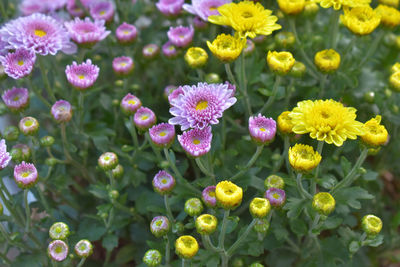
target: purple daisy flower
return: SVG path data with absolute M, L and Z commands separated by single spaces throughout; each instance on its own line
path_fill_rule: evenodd
M 156 122 L 156 117 L 154 113 L 151 109 L 144 107 L 140 107 L 136 112 L 134 115 L 134 123 L 140 130 L 145 131 L 155 124 Z
M 70 121 L 70 120 L 72 116 L 72 109 L 71 104 L 67 101 L 63 100 L 59 100 L 53 105 L 51 109 L 51 113 L 53 117 L 56 121 L 60 123 L 64 123 Z
M 206 28 L 207 26 L 207 22 L 203 20 L 198 16 L 195 16 L 193 19 L 193 24 L 195 28 L 195 29 L 200 30 L 202 30 Z
M 157 125 L 155 125 L 149 129 L 149 134 L 151 139 L 157 146 L 162 147 L 169 147 L 173 142 L 175 138 L 175 128 L 173 125 L 166 123 L 161 123 Z
M 148 58 L 149 59 L 153 58 L 158 55 L 160 50 L 158 46 L 155 44 L 149 44 L 145 46 L 144 46 L 142 50 L 142 55 L 143 53 L 144 58 Z
M 118 41 L 123 44 L 130 43 L 134 42 L 136 40 L 137 36 L 137 30 L 135 26 L 124 22 L 116 29 L 116 36 Z
M 159 11 L 163 14 L 167 16 L 174 16 L 179 15 L 182 9 L 182 5 L 184 4 L 184 0 L 159 0 L 156 4 L 157 7 Z
M 140 99 L 133 95 L 129 93 L 122 99 L 120 106 L 123 112 L 127 115 L 131 115 L 135 114 L 137 110 L 141 107 L 142 103 L 141 103 Z
M 211 148 L 212 134 L 210 126 L 200 129 L 192 129 L 188 131 L 183 132 L 182 135 L 178 135 L 178 140 L 184 150 L 191 156 L 195 157 L 199 157 L 209 152 Z
M 29 188 L 35 184 L 37 182 L 38 178 L 38 173 L 36 168 L 33 164 L 29 163 L 25 163 L 24 160 L 22 163 L 15 166 L 14 169 L 14 178 L 16 183 L 20 188 L 24 189 Z
M 179 47 L 185 47 L 187 46 L 192 42 L 194 34 L 194 30 L 192 26 L 188 27 L 180 26 L 176 27 L 170 27 L 169 31 L 167 33 L 170 42 L 176 46 Z
M 2 40 L 8 43 L 7 49 L 19 49 L 21 48 L 33 51 L 41 55 L 49 55 L 47 54 L 55 55 L 60 50 L 67 54 L 76 53 L 76 46 L 70 42 L 69 35 L 63 25 L 53 18 L 40 13 L 36 13 L 25 17 L 20 17 L 7 23 L 5 26 L 0 29 L 0 35 Z
M 119 75 L 126 75 L 130 74 L 133 70 L 134 68 L 134 64 L 132 58 L 125 56 L 121 56 L 123 57 L 118 57 L 113 60 L 112 64 L 114 72 Z
M 205 204 L 210 207 L 216 207 L 217 203 L 216 196 L 215 197 L 215 192 L 216 186 L 207 186 L 202 192 L 202 198 Z
M 0 56 L 0 63 L 4 66 L 4 70 L 6 74 L 14 79 L 19 79 L 24 77 L 30 74 L 32 70 L 36 60 L 36 56 L 34 52 L 30 50 L 19 49 L 12 53 L 8 53 L 5 57 Z
M 277 208 L 280 207 L 285 204 L 286 199 L 286 195 L 284 190 L 276 188 L 270 188 L 265 192 L 265 196 L 264 197 L 269 200 L 269 201 L 272 206 Z
M 169 41 L 162 46 L 162 51 L 165 57 L 169 58 L 173 58 L 177 57 L 179 52 L 172 42 Z
M 7 107 L 13 111 L 20 111 L 26 108 L 29 104 L 29 94 L 28 89 L 24 88 L 17 88 L 13 87 L 12 89 L 8 90 L 3 93 L 2 98 Z
M 183 94 L 184 92 L 181 86 L 179 86 L 179 87 L 172 91 L 168 96 L 168 100 L 171 106 L 173 106 L 172 102 L 179 97 L 179 95 Z
M 257 143 L 260 144 L 267 144 L 271 142 L 275 138 L 276 130 L 276 121 L 271 118 L 267 118 L 263 116 L 259 113 L 258 116 L 253 116 L 249 118 L 249 130 L 251 138 Z
M 8 152 L 7 151 L 7 147 L 4 139 L 1 139 L 0 144 L 0 170 L 1 170 L 7 167 L 9 163 L 12 158 Z
M 85 15 L 85 11 L 74 1 L 76 0 L 68 0 L 67 5 L 67 10 L 69 14 L 73 17 L 83 17 Z M 81 2 L 83 6 L 85 6 L 82 0 Z
M 19 123 L 19 130 L 25 135 L 35 135 L 37 132 L 39 128 L 39 122 L 33 117 L 29 117 L 29 116 L 21 119 Z
M 101 2 L 97 2 L 93 3 L 90 7 L 90 15 L 96 20 L 104 20 L 107 22 L 111 22 L 113 19 L 114 15 L 114 11 L 115 11 L 112 3 L 107 1 L 103 2 L 102 0 Z
M 154 190 L 162 195 L 163 195 L 167 194 L 171 192 L 175 186 L 176 183 L 174 177 L 166 171 L 162 170 L 157 173 L 154 177 L 152 181 L 152 183 Z
M 74 20 L 64 23 L 64 24 L 68 31 L 73 41 L 80 45 L 91 46 L 104 39 L 110 34 L 110 31 L 107 31 L 104 25 L 106 21 L 100 20 L 91 21 L 89 17 L 82 20 L 79 18 L 75 18 Z
M 186 4 L 183 5 L 183 9 L 192 14 L 199 16 L 202 20 L 207 21 L 209 16 L 214 15 L 219 15 L 217 8 L 227 3 L 231 3 L 233 1 L 229 0 L 192 0 L 192 5 Z
M 178 88 L 174 85 L 169 85 L 165 87 L 164 90 L 164 95 L 167 99 L 171 93 L 176 89 Z
M 87 59 L 86 61 L 79 65 L 74 61 L 72 64 L 67 66 L 65 72 L 69 83 L 79 90 L 84 90 L 92 86 L 97 79 L 99 74 L 99 67 L 95 65 L 93 65 L 91 60 Z
M 174 125 L 178 124 L 181 125 L 181 131 L 185 130 L 189 128 L 198 128 L 202 129 L 211 124 L 218 124 L 218 118 L 222 117 L 224 111 L 230 107 L 236 102 L 236 98 L 232 96 L 233 90 L 228 88 L 228 84 L 216 84 L 198 83 L 198 85 L 188 86 L 189 85 L 182 86 L 183 93 L 171 101 L 172 106 L 169 111 L 175 117 L 170 119 L 169 123 Z
M 48 254 L 51 259 L 59 262 L 63 261 L 67 258 L 69 249 L 67 244 L 64 241 L 60 240 L 53 240 L 48 246 L 48 251 L 47 249 Z
M 157 216 L 155 217 L 154 217 L 150 224 L 150 229 L 154 236 L 159 237 L 161 237 L 165 235 L 169 232 L 170 228 L 170 224 L 168 218 L 164 216 Z
M 51 12 L 55 11 L 64 7 L 67 2 L 67 0 L 43 0 L 39 1 L 35 0 L 23 0 L 20 5 L 19 8 L 24 16 L 30 15 L 34 13 L 44 13 Z

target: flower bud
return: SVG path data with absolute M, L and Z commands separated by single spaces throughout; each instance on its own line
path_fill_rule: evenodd
M 150 229 L 153 235 L 157 237 L 161 237 L 167 234 L 170 230 L 170 223 L 167 217 L 163 216 L 158 216 L 154 217 L 150 224 Z
M 19 123 L 19 130 L 25 135 L 32 135 L 36 134 L 39 128 L 39 124 L 37 120 L 35 118 L 31 117 L 25 117 L 21 119 Z
M 265 195 L 264 197 L 269 200 L 270 204 L 275 208 L 279 208 L 283 206 L 285 204 L 286 200 L 286 195 L 284 190 L 276 188 L 268 188 L 270 189 L 266 190 Z
M 29 146 L 24 144 L 17 144 L 13 146 L 11 150 L 12 159 L 16 162 L 29 161 L 31 157 L 31 150 Z
M 215 191 L 217 201 L 219 205 L 225 209 L 234 209 L 241 204 L 243 196 L 243 192 L 242 188 L 229 181 L 222 181 L 217 184 Z
M 168 147 L 174 142 L 175 138 L 175 126 L 168 123 L 162 123 L 155 125 L 149 129 L 149 134 L 152 141 L 155 145 L 161 148 L 166 148 Z
M 268 144 L 274 140 L 276 132 L 276 121 L 271 118 L 267 118 L 263 116 L 259 113 L 258 116 L 251 116 L 249 119 L 249 132 L 252 139 L 256 144 L 260 145 L 264 145 Z
M 98 165 L 105 171 L 111 170 L 115 168 L 118 164 L 118 158 L 116 154 L 112 152 L 106 152 L 101 155 L 98 160 Z
M 118 199 L 119 195 L 119 192 L 116 190 L 111 190 L 108 194 L 108 195 L 111 200 L 115 200 Z
M 81 258 L 86 258 L 90 256 L 93 252 L 93 246 L 89 240 L 84 239 L 82 240 L 81 240 L 77 243 L 76 244 L 74 248 L 76 254 Z
M 313 198 L 312 205 L 313 209 L 316 210 L 319 214 L 327 216 L 334 211 L 335 207 L 335 200 L 332 196 L 332 195 L 326 192 L 322 192 L 315 194 Z
M 271 175 L 267 177 L 264 182 L 264 185 L 266 189 L 273 188 L 284 189 L 285 184 L 283 178 L 277 175 Z
M 28 89 L 24 88 L 17 88 L 13 87 L 12 89 L 8 90 L 3 93 L 2 98 L 6 106 L 13 112 L 20 112 L 27 108 L 29 105 L 29 94 Z
M 3 136 L 6 140 L 7 141 L 16 141 L 18 139 L 19 135 L 19 131 L 17 127 L 13 126 L 7 126 L 4 131 Z
M 242 258 L 235 258 L 232 262 L 232 267 L 244 267 L 245 265 L 245 264 Z
M 50 136 L 45 136 L 40 139 L 40 145 L 44 147 L 49 147 L 53 145 L 55 141 L 54 137 Z
M 318 52 L 315 54 L 314 61 L 315 64 L 322 73 L 331 73 L 336 71 L 339 67 L 341 59 L 340 54 L 335 51 L 335 50 L 331 49 L 327 49 Z
M 185 227 L 182 222 L 178 222 L 180 221 L 176 222 L 173 224 L 173 228 L 172 230 L 174 234 L 182 234 L 184 232 L 185 228 Z
M 305 6 L 305 0 L 277 0 L 278 4 L 281 11 L 288 15 L 296 15 L 302 12 Z
M 65 123 L 70 121 L 72 117 L 72 108 L 71 104 L 67 101 L 63 100 L 59 100 L 52 106 L 51 110 L 51 114 L 54 120 L 59 123 Z
M 251 264 L 250 267 L 264 267 L 264 265 L 258 262 L 255 262 Z
M 296 40 L 294 34 L 291 32 L 287 32 L 283 31 L 278 33 L 275 35 L 275 42 L 276 42 L 278 47 L 281 47 L 286 48 L 291 47 L 295 44 Z
M 179 257 L 186 259 L 189 259 L 194 257 L 197 253 L 199 249 L 198 243 L 197 242 L 195 238 L 189 235 L 185 235 L 178 238 L 175 243 L 176 253 Z
M 48 158 L 45 160 L 45 164 L 49 166 L 55 166 L 58 162 L 58 160 L 54 158 Z
M 134 42 L 136 40 L 137 36 L 137 30 L 135 26 L 127 23 L 125 22 L 124 22 L 119 26 L 117 27 L 116 31 L 116 35 L 117 41 L 121 44 L 130 44 Z
M 319 8 L 318 4 L 312 1 L 306 1 L 303 13 L 305 17 L 311 17 L 315 15 L 316 15 L 319 10 Z
M 400 71 L 398 71 L 394 73 L 390 76 L 389 81 L 389 83 L 392 89 L 393 89 L 398 92 L 400 92 Z
M 136 127 L 143 132 L 146 131 L 153 126 L 156 122 L 156 118 L 155 114 L 151 109 L 144 107 L 140 107 L 136 112 L 133 119 Z
M 215 193 L 216 186 L 207 186 L 202 192 L 202 199 L 206 206 L 211 207 L 215 207 L 217 203 L 217 202 L 216 198 Z
M 375 97 L 375 92 L 371 91 L 366 92 L 364 93 L 363 98 L 366 102 L 370 103 L 374 103 Z
M 299 78 L 303 77 L 306 71 L 306 67 L 303 63 L 299 61 L 295 61 L 295 62 L 289 74 L 290 75 L 293 77 L 298 78 Z
M 278 130 L 283 134 L 288 134 L 292 133 L 293 124 L 291 118 L 289 117 L 290 111 L 283 111 L 278 117 L 277 122 Z
M 118 75 L 126 77 L 130 75 L 134 69 L 134 63 L 131 57 L 123 56 L 121 57 L 117 57 L 113 59 L 112 65 L 114 72 Z
M 364 133 L 361 137 L 361 139 L 365 144 L 369 146 L 376 147 L 380 146 L 386 143 L 388 139 L 388 133 L 384 125 L 381 125 L 381 117 L 382 116 L 378 115 L 376 117 L 371 119 L 364 124 Z
M 269 51 L 267 57 L 267 62 L 269 67 L 271 71 L 278 75 L 286 75 L 292 68 L 295 62 L 295 60 L 293 56 L 290 52 L 285 52 Z
M 142 50 L 143 57 L 146 59 L 153 59 L 159 54 L 160 50 L 160 48 L 155 44 L 149 44 L 145 46 L 144 46 Z
M 53 240 L 48 246 L 48 251 L 47 249 L 48 255 L 52 260 L 60 262 L 65 260 L 67 258 L 69 249 L 67 244 L 64 241 L 60 240 Z
M 49 230 L 49 235 L 51 239 L 56 240 L 64 240 L 68 237 L 70 233 L 68 225 L 62 222 L 57 222 L 52 225 Z
M 186 201 L 184 207 L 185 212 L 190 216 L 196 216 L 200 215 L 203 210 L 203 206 L 201 200 L 197 198 L 191 198 Z
M 117 179 L 122 177 L 124 173 L 124 169 L 122 165 L 118 164 L 113 170 L 112 168 L 112 173 L 113 177 Z
M 139 98 L 129 93 L 122 99 L 120 106 L 124 114 L 128 115 L 132 115 L 140 108 L 142 104 Z
M 208 214 L 202 214 L 197 218 L 195 223 L 196 229 L 199 234 L 205 235 L 209 235 L 213 233 L 216 230 L 218 222 L 217 218 L 215 216 Z
M 257 220 L 254 226 L 254 230 L 259 233 L 263 234 L 267 233 L 268 230 L 270 225 L 268 220 L 265 218 L 261 218 L 263 219 L 257 219 Z
M 192 68 L 200 68 L 204 66 L 207 62 L 208 58 L 208 54 L 207 53 L 203 48 L 197 47 L 192 47 L 188 49 L 184 57 L 185 60 L 188 65 Z
M 208 73 L 205 77 L 206 83 L 221 83 L 222 81 L 221 77 L 216 73 Z
M 30 188 L 34 185 L 35 185 L 38 180 L 38 173 L 34 165 L 30 163 L 26 163 L 23 161 L 22 163 L 15 166 L 14 169 L 14 178 L 17 185 L 22 189 L 26 189 Z
M 167 194 L 171 192 L 175 186 L 176 183 L 174 177 L 167 172 L 162 170 L 157 173 L 153 179 L 152 183 L 153 185 L 154 190 L 160 194 L 163 195 Z
M 322 158 L 320 154 L 316 151 L 314 151 L 313 147 L 308 145 L 300 144 L 299 143 L 294 145 L 294 146 L 289 148 L 288 156 L 290 165 L 291 165 L 294 170 L 298 172 L 308 172 L 312 170 L 318 166 Z
M 372 236 L 379 234 L 382 228 L 382 222 L 380 218 L 376 216 L 372 215 L 365 215 L 362 219 L 362 228 L 367 235 Z
M 158 250 L 152 249 L 146 252 L 143 258 L 143 262 L 148 266 L 150 266 L 152 267 L 160 265 L 162 260 L 162 256 L 160 252 Z
M 271 209 L 271 206 L 268 199 L 264 198 L 254 198 L 251 202 L 249 207 L 251 215 L 256 218 L 262 218 L 266 216 L 267 216 Z

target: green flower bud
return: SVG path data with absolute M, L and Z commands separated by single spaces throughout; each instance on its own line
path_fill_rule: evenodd
M 235 258 L 232 263 L 232 267 L 243 267 L 245 266 L 244 262 L 242 258 Z
M 383 39 L 383 42 L 385 45 L 390 47 L 396 45 L 397 41 L 397 37 L 394 33 L 390 32 L 386 34 L 385 35 Z
M 369 103 L 374 103 L 375 97 L 375 93 L 372 91 L 367 91 L 369 92 L 365 92 L 364 95 L 364 100 Z
M 220 77 L 217 73 L 210 73 L 205 76 L 205 79 L 208 84 L 209 83 L 221 83 L 222 81 Z
M 40 139 L 40 145 L 44 147 L 49 147 L 53 145 L 55 141 L 54 137 L 50 136 L 45 136 Z
M 292 77 L 299 78 L 303 77 L 306 72 L 306 66 L 301 62 L 296 60 L 292 68 L 289 73 Z
M 31 151 L 30 147 L 24 144 L 17 144 L 12 147 L 11 152 L 12 157 L 15 162 L 29 161 L 29 160 L 31 157 Z
M 263 219 L 257 219 L 257 220 L 254 226 L 254 230 L 259 233 L 266 234 L 268 230 L 270 225 L 268 220 L 265 218 L 261 218 Z
M 330 213 L 334 211 L 335 207 L 335 200 L 332 196 L 332 195 L 326 192 L 321 192 L 316 194 L 315 194 L 313 198 L 312 205 L 313 209 L 315 210 L 322 215 L 328 216 Z
M 118 164 L 118 158 L 116 154 L 112 152 L 106 152 L 101 155 L 98 160 L 98 165 L 105 171 L 111 170 L 115 168 Z
M 249 266 L 252 267 L 264 267 L 264 265 L 260 263 L 256 262 L 253 263 Z
M 111 200 L 115 200 L 118 199 L 119 195 L 119 192 L 117 190 L 113 190 L 109 192 L 108 195 Z
M 121 178 L 122 177 L 124 173 L 124 169 L 122 165 L 118 164 L 113 170 L 112 168 L 112 173 L 113 177 L 117 179 L 117 178 Z
M 385 95 L 387 98 L 391 98 L 392 96 L 392 91 L 388 88 L 387 87 L 384 91 Z
M 163 216 L 157 216 L 155 217 L 154 217 L 150 224 L 150 229 L 152 233 L 155 237 L 161 237 L 167 234 L 170 230 L 171 226 L 169 221 L 167 217 Z
M 51 239 L 56 240 L 65 240 L 70 234 L 69 228 L 68 225 L 62 222 L 56 222 L 50 227 L 49 231 L 49 235 Z
M 11 156 L 13 161 L 17 163 L 19 163 L 23 161 L 22 156 L 22 151 L 21 149 L 13 148 L 12 150 L 11 148 L 10 154 Z
M 116 79 L 115 84 L 117 87 L 122 87 L 124 83 L 124 81 L 122 80 L 117 80 Z
M 113 99 L 112 101 L 112 105 L 115 107 L 119 107 L 120 105 L 120 101 L 117 99 Z
M 284 189 L 285 184 L 283 178 L 279 177 L 281 176 L 273 175 L 271 175 L 267 177 L 264 182 L 264 185 L 266 189 L 273 188 Z
M 203 205 L 200 199 L 196 198 L 192 198 L 188 200 L 185 203 L 184 209 L 186 213 L 190 216 L 196 216 L 200 215 L 203 210 Z
M 251 215 L 256 218 L 262 218 L 266 216 L 267 216 L 271 209 L 271 206 L 269 200 L 265 198 L 254 198 L 250 204 L 249 208 L 250 210 Z
M 295 43 L 296 42 L 294 34 L 291 32 L 287 32 L 283 31 L 278 33 L 275 35 L 275 41 L 278 47 L 288 48 L 293 46 Z
M 45 160 L 45 164 L 49 166 L 55 166 L 58 162 L 58 160 L 54 158 L 48 158 Z
M 19 123 L 19 129 L 23 134 L 28 136 L 36 134 L 39 128 L 39 124 L 37 120 L 33 117 L 25 117 L 21 119 Z
M 19 135 L 19 131 L 17 127 L 13 126 L 7 126 L 4 131 L 3 137 L 7 140 L 5 141 L 16 141 L 18 139 Z
M 185 228 L 182 222 L 176 222 L 173 226 L 172 232 L 175 234 L 179 234 L 178 235 L 184 232 Z
M 77 243 L 76 244 L 74 248 L 76 254 L 81 258 L 86 258 L 90 256 L 93 252 L 93 246 L 89 240 L 84 239 L 82 240 L 81 240 Z
M 160 165 L 161 169 L 168 169 L 170 165 L 169 162 L 164 160 L 165 161 L 161 161 Z
M 362 228 L 367 235 L 372 236 L 379 234 L 382 228 L 382 222 L 380 218 L 376 216 L 372 215 L 367 215 L 362 218 Z
M 152 249 L 146 252 L 143 258 L 143 262 L 148 266 L 152 266 L 151 267 L 160 265 L 162 260 L 162 256 L 160 252 L 158 250 Z
M 196 229 L 199 234 L 205 235 L 209 235 L 213 233 L 216 230 L 218 222 L 217 218 L 215 216 L 208 214 L 202 214 L 197 218 L 195 223 Z

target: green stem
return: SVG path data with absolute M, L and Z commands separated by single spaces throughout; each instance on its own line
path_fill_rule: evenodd
M 320 88 L 318 97 L 320 100 L 324 96 L 325 92 L 326 83 L 328 75 L 326 74 L 322 75 L 322 76 L 320 80 Z
M 84 94 L 83 92 L 79 92 L 78 104 L 79 116 L 79 131 L 82 132 L 83 132 L 83 128 L 84 112 Z
M 311 182 L 311 195 L 315 195 L 316 191 L 316 182 L 318 178 L 319 175 L 320 165 L 319 163 L 316 168 L 314 177 Z M 317 151 L 322 157 L 322 152 L 324 144 L 324 141 L 318 141 Z
M 169 267 L 170 265 L 170 244 L 168 236 L 169 235 L 165 235 L 166 242 L 165 249 L 165 257 L 166 267 Z
M 182 267 L 186 267 L 186 261 L 183 257 L 181 260 L 181 265 Z
M 195 160 L 196 163 L 199 168 L 203 173 L 204 174 L 207 176 L 211 177 L 213 180 L 214 184 L 216 184 L 215 178 L 215 174 L 211 173 L 207 168 L 206 169 L 202 162 L 200 157 L 196 157 Z
M 11 215 L 14 219 L 17 224 L 21 227 L 23 227 L 24 223 L 24 218 L 20 216 L 16 210 L 12 207 L 11 206 L 8 199 L 7 200 L 3 193 L 3 190 L 0 190 L 0 197 L 3 203 L 6 207 L 8 211 L 9 211 Z
M 312 197 L 303 187 L 301 179 L 302 178 L 302 174 L 300 173 L 298 173 L 296 179 L 296 181 L 299 193 L 300 194 L 302 198 L 312 198 Z
M 49 215 L 51 214 L 49 206 L 47 201 L 43 194 L 42 190 L 41 189 L 38 184 L 35 185 L 37 192 L 38 190 L 39 197 L 45 210 Z
M 257 219 L 253 219 L 251 223 L 248 226 L 245 231 L 236 241 L 228 250 L 227 253 L 228 257 L 232 256 L 232 255 L 234 252 L 240 245 L 245 239 L 248 235 L 254 226 L 257 221 Z
M 32 75 L 28 76 L 26 80 L 28 85 L 28 88 L 32 89 L 35 94 L 47 107 L 51 107 L 52 106 L 41 94 L 33 84 L 33 82 L 31 80 L 31 76 Z
M 129 120 L 129 121 L 131 125 L 130 126 L 130 130 L 129 128 L 132 137 L 133 143 L 135 147 L 135 148 L 139 148 L 138 136 L 137 135 L 136 128 L 134 124 L 134 119 L 132 115 L 130 119 Z
M 241 88 L 245 102 L 246 110 L 246 120 L 251 114 L 252 116 L 252 113 L 250 101 L 247 90 L 247 82 L 245 66 L 245 57 L 244 53 L 242 53 L 240 62 L 241 68 L 241 85 L 238 87 Z
M 288 135 L 284 135 L 284 147 L 278 163 L 277 164 L 274 168 L 273 171 L 273 173 L 275 173 L 280 170 L 284 161 L 287 156 L 288 151 L 289 147 L 289 137 Z
M 374 54 L 378 47 L 378 46 L 385 34 L 385 30 L 381 30 L 377 35 L 373 41 L 372 41 L 370 46 L 365 54 L 365 55 L 361 61 L 356 69 L 360 69 L 364 64 L 370 58 L 372 54 Z
M 173 215 L 169 204 L 168 197 L 169 197 L 168 194 L 165 194 L 164 197 L 164 203 L 167 213 L 168 219 L 170 220 L 171 224 L 173 224 L 175 220 L 174 221 L 174 217 Z
M 251 168 L 256 161 L 260 155 L 264 147 L 265 146 L 261 145 L 257 147 L 256 151 L 243 169 L 230 178 L 228 180 L 232 181 L 243 175 L 249 168 Z
M 211 240 L 209 235 L 202 235 L 202 239 L 204 244 L 209 247 L 212 251 L 216 252 L 220 252 L 220 249 L 214 246 Z
M 47 93 L 51 100 L 54 102 L 56 101 L 56 98 L 52 89 L 51 88 L 50 83 L 48 79 L 44 65 L 43 58 L 45 57 L 40 56 L 38 57 L 39 67 L 41 72 L 42 78 L 44 82 Z
M 12 240 L 11 240 L 8 232 L 5 228 L 3 224 L 3 223 L 0 222 L 0 231 L 4 237 L 6 241 L 8 244 L 12 244 Z
M 28 200 L 28 195 L 29 189 L 24 189 L 24 203 L 25 207 L 26 219 L 25 232 L 30 232 L 31 218 L 30 214 L 30 210 Z
M 83 257 L 80 261 L 78 265 L 76 266 L 78 267 L 82 267 L 84 264 L 86 260 L 86 257 Z
M 229 209 L 225 209 L 224 211 L 224 215 L 222 223 L 221 230 L 219 237 L 218 246 L 219 249 L 224 249 L 224 244 L 225 236 L 227 225 L 229 215 L 230 211 Z
M 339 31 L 339 23 L 340 11 L 332 10 L 331 20 L 330 37 L 329 48 L 336 49 L 337 44 L 337 40 Z
M 158 164 L 159 163 L 163 161 L 161 160 L 163 160 L 160 152 L 158 148 L 156 147 L 155 146 L 153 142 L 152 143 L 148 130 L 145 134 L 145 137 L 148 141 L 153 151 L 156 156 Z
M 235 78 L 233 74 L 229 63 L 227 63 L 223 66 L 225 66 L 225 70 L 227 74 L 229 81 L 236 86 L 238 85 Z
M 280 75 L 276 75 L 275 80 L 275 82 L 273 88 L 272 93 L 261 109 L 260 109 L 258 113 L 263 113 L 268 109 L 275 99 L 276 95 L 278 91 L 279 86 L 281 82 L 282 78 Z

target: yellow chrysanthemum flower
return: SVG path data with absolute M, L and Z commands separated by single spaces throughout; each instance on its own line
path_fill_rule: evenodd
M 362 229 L 368 234 L 366 235 L 374 236 L 380 233 L 380 232 L 382 228 L 382 222 L 380 218 L 374 215 L 368 214 L 370 215 L 365 215 L 362 219 Z
M 215 194 L 217 202 L 224 208 L 227 209 L 233 209 L 240 205 L 242 200 L 243 195 L 243 191 L 242 188 L 229 181 L 223 181 L 218 183 L 215 190 Z
M 301 144 L 295 144 L 295 146 L 289 148 L 288 155 L 290 165 L 297 171 L 300 172 L 306 172 L 310 171 L 316 167 L 317 167 L 320 162 L 322 158 L 320 154 L 316 151 L 315 152 L 312 146 Z
M 229 35 L 224 34 L 220 34 L 212 43 L 207 40 L 207 44 L 211 52 L 220 60 L 225 63 L 231 62 L 237 59 L 241 53 L 246 43 L 246 39 L 236 37 Z
M 400 92 L 400 71 L 398 71 L 394 73 L 390 76 L 389 81 L 390 86 L 395 90 L 395 91 Z
M 384 5 L 391 6 L 397 8 L 399 4 L 399 0 L 379 0 L 379 3 Z
M 392 74 L 400 71 L 400 63 L 398 62 L 396 62 L 393 66 L 392 64 L 391 71 Z
M 255 3 L 252 1 L 244 1 L 237 3 L 228 3 L 217 8 L 220 15 L 213 15 L 208 17 L 209 22 L 220 25 L 231 26 L 234 30 L 238 32 L 240 38 L 244 38 L 248 37 L 253 38 L 257 35 L 270 35 L 273 31 L 281 28 L 280 24 L 276 24 L 278 17 L 271 15 L 272 11 L 264 8 L 260 3 Z
M 207 63 L 208 58 L 208 54 L 207 53 L 203 48 L 199 47 L 192 47 L 188 49 L 184 57 L 185 60 L 190 67 L 195 68 L 199 68 L 203 66 Z
M 292 133 L 292 131 L 293 125 L 292 120 L 290 116 L 289 117 L 290 111 L 284 111 L 278 116 L 277 121 L 278 130 L 282 133 L 284 134 L 288 134 Z
M 304 10 L 303 14 L 306 16 L 312 16 L 316 14 L 319 10 L 319 7 L 314 1 L 310 0 L 312 1 L 306 1 L 305 4 Z
M 322 8 L 328 8 L 332 7 L 336 10 L 342 9 L 341 8 L 342 6 L 347 7 L 353 8 L 354 7 L 365 6 L 370 4 L 371 0 L 316 0 L 316 2 L 319 2 Z
M 251 202 L 249 207 L 251 215 L 254 217 L 259 218 L 263 218 L 266 216 L 267 216 L 271 209 L 271 206 L 269 200 L 265 198 L 254 198 Z
M 351 9 L 347 8 L 344 9 L 344 14 L 340 17 L 342 22 L 349 30 L 355 34 L 361 35 L 365 35 L 369 34 L 377 28 L 381 20 L 381 16 L 373 9 L 369 6 L 365 6 L 361 7 L 356 7 Z
M 217 218 L 215 216 L 208 214 L 201 214 L 196 220 L 195 224 L 197 232 L 203 235 L 209 235 L 213 233 L 216 230 L 218 222 Z
M 282 75 L 286 75 L 292 68 L 295 62 L 295 60 L 293 56 L 290 52 L 285 52 L 269 51 L 266 59 L 270 70 L 277 74 Z
M 344 107 L 342 103 L 330 99 L 328 100 L 319 100 L 313 101 L 309 100 L 298 102 L 296 106 L 289 115 L 291 117 L 293 125 L 293 132 L 300 134 L 310 133 L 310 137 L 320 141 L 324 141 L 329 144 L 334 144 L 337 146 L 341 146 L 346 139 L 356 139 L 358 135 L 364 134 L 363 129 L 363 124 L 356 120 L 356 109 L 351 107 Z
M 327 216 L 334 211 L 336 202 L 332 195 L 326 192 L 321 192 L 316 194 L 315 194 L 313 198 L 312 205 L 313 209 L 317 211 L 319 213 L 325 216 Z
M 376 9 L 377 13 L 381 15 L 381 22 L 384 26 L 392 28 L 397 26 L 400 25 L 400 11 L 395 8 L 389 6 L 383 5 L 378 5 L 378 6 Z
M 382 145 L 387 142 L 388 137 L 388 133 L 385 127 L 386 126 L 384 126 L 380 124 L 381 120 L 381 116 L 377 115 L 376 117 L 371 119 L 364 124 L 364 135 L 361 136 L 362 141 L 368 145 L 373 146 L 378 146 Z
M 315 64 L 321 72 L 326 73 L 330 73 L 335 71 L 339 68 L 341 60 L 340 54 L 335 51 L 336 50 L 330 49 L 326 49 L 321 51 L 320 51 L 315 54 L 314 61 Z
M 197 253 L 199 249 L 198 243 L 196 239 L 193 237 L 189 235 L 184 235 L 186 236 L 180 236 L 175 242 L 176 254 L 181 257 L 185 259 L 189 259 L 194 257 Z
M 277 0 L 280 10 L 286 14 L 290 15 L 294 15 L 298 14 L 302 12 L 305 6 L 305 0 Z

